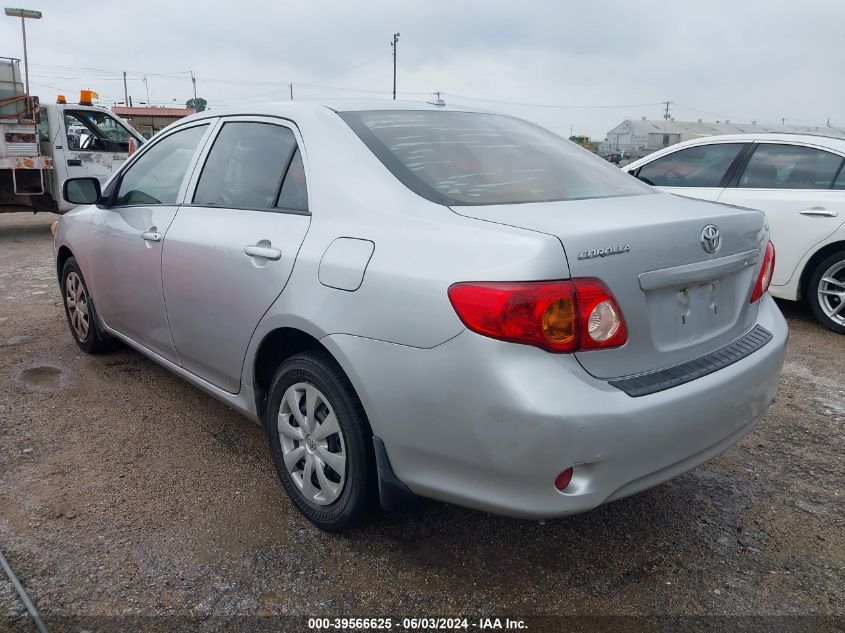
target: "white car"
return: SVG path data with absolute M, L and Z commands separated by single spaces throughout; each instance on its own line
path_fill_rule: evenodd
M 649 155 L 622 168 L 648 184 L 679 195 L 764 210 L 769 222 L 772 240 L 777 246 L 777 260 L 770 288 L 772 296 L 789 300 L 806 300 L 820 322 L 837 333 L 845 334 L 845 167 L 845 139 L 793 134 L 738 134 L 713 136 L 682 142 Z

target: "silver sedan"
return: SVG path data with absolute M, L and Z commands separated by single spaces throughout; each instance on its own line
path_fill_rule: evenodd
M 335 104 L 298 103 L 196 114 L 174 124 L 145 144 L 102 189 L 95 179 L 66 180 L 62 196 L 79 207 L 61 218 L 55 238 L 56 265 L 71 333 L 82 350 L 96 354 L 124 342 L 263 426 L 282 485 L 299 511 L 323 529 L 340 530 L 353 524 L 378 502 L 389 510 L 418 495 L 517 517 L 557 517 L 586 510 L 661 483 L 717 455 L 749 432 L 774 398 L 788 335 L 784 319 L 767 293 L 775 254 L 763 214 L 657 192 L 546 129 L 512 117 L 441 106 L 382 101 Z

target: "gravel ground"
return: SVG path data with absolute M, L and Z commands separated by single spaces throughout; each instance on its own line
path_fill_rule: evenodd
M 580 516 L 549 522 L 523 522 L 427 501 L 401 514 L 385 514 L 354 533 L 339 536 L 318 532 L 292 508 L 277 482 L 262 429 L 127 348 L 99 357 L 82 356 L 67 330 L 53 267 L 49 215 L 0 214 L 0 548 L 46 620 L 75 615 L 78 623 L 102 623 L 101 616 L 176 616 L 210 629 L 239 628 L 248 620 L 227 620 L 224 616 L 474 616 L 529 616 L 644 615 L 845 616 L 845 510 L 842 503 L 845 405 L 845 340 L 817 326 L 803 307 L 783 303 L 791 329 L 790 348 L 778 399 L 756 431 L 720 457 L 667 484 Z M 9 582 L 0 574 L 0 630 L 34 630 Z M 165 618 L 138 623 L 134 630 L 151 628 Z

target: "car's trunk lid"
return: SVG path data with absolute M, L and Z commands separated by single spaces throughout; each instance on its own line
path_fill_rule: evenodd
M 742 335 L 755 323 L 757 306 L 749 303 L 767 236 L 762 212 L 662 194 L 625 197 L 514 205 L 454 206 L 454 212 L 470 217 L 529 229 L 557 236 L 563 244 L 572 277 L 594 277 L 603 281 L 612 291 L 622 311 L 629 334 L 627 343 L 619 348 L 576 353 L 581 366 L 596 377 L 607 378 L 643 373 L 675 365 L 715 350 Z M 702 232 L 710 224 L 718 228 L 722 244 L 715 253 L 708 253 L 703 246 Z

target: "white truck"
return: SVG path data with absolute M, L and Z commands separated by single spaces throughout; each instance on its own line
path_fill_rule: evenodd
M 82 90 L 78 104 L 68 104 L 61 95 L 55 104 L 40 104 L 38 98 L 26 95 L 21 80 L 19 59 L 0 57 L 0 211 L 22 211 L 63 213 L 74 207 L 61 199 L 61 184 L 69 177 L 94 176 L 104 183 L 136 147 L 144 142 L 142 135 L 107 109 L 93 105 L 94 92 Z

